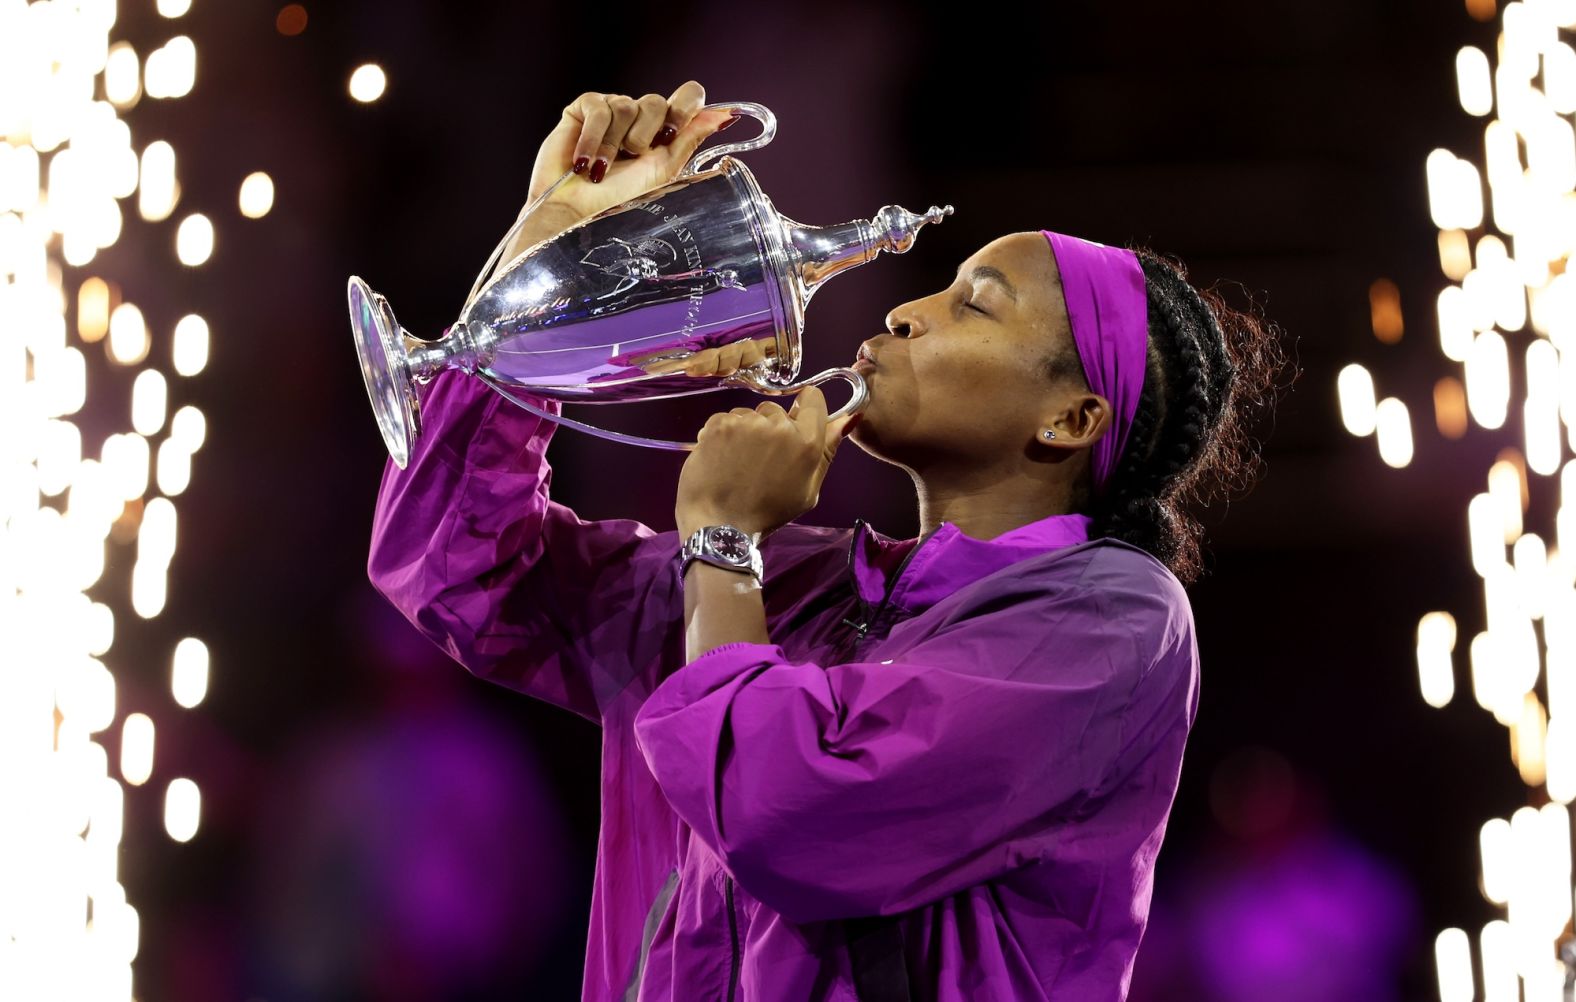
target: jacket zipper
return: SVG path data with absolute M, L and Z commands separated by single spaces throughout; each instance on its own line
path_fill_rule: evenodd
M 726 876 L 725 881 L 725 894 L 732 951 L 729 972 L 727 1001 L 734 1002 L 740 965 L 740 951 L 737 924 L 735 913 L 734 882 L 732 876 Z
M 885 592 L 873 616 L 868 603 L 859 589 L 857 579 L 854 580 L 854 593 L 860 605 L 862 622 L 857 624 L 845 618 L 843 622 L 856 630 L 861 643 L 873 625 L 886 610 L 896 585 L 912 558 L 940 526 L 935 529 L 919 540 L 914 547 L 905 557 Z M 725 876 L 725 903 L 727 909 L 731 951 L 728 983 L 727 1002 L 735 1002 L 740 966 L 740 950 L 735 909 L 734 882 L 732 876 Z M 848 568 L 851 577 L 854 557 L 854 548 L 862 543 L 862 534 L 856 531 L 849 553 Z M 863 519 L 857 519 L 855 527 L 867 525 Z
M 861 610 L 862 622 L 856 623 L 846 618 L 842 622 L 858 631 L 858 643 L 862 643 L 873 626 L 885 612 L 897 585 L 910 562 L 923 546 L 941 528 L 939 523 L 937 527 L 918 540 L 915 545 L 904 558 L 886 589 L 873 615 L 871 613 L 869 604 L 864 598 L 853 572 L 854 548 L 862 543 L 861 533 L 856 532 L 849 554 L 847 564 L 849 574 L 853 581 L 853 589 Z M 856 526 L 866 525 L 863 519 L 857 519 Z

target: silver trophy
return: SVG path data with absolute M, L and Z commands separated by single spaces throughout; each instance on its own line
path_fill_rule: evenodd
M 605 438 L 650 447 L 690 451 L 696 444 L 623 434 L 550 413 L 516 393 L 574 403 L 603 404 L 681 396 L 740 386 L 777 397 L 838 377 L 852 384 L 852 397 L 832 418 L 862 410 L 867 398 L 864 380 L 853 368 L 831 368 L 798 382 L 804 307 L 824 281 L 873 259 L 881 251 L 906 252 L 920 227 L 952 213 L 951 205 L 919 215 L 887 205 L 872 219 L 825 227 L 803 226 L 779 214 L 747 168 L 728 154 L 762 147 L 776 135 L 775 115 L 759 104 L 735 103 L 707 106 L 757 118 L 764 128 L 756 138 L 699 151 L 671 183 L 582 221 L 566 231 L 525 250 L 493 272 L 494 264 L 528 217 L 570 173 L 529 204 L 483 268 L 455 324 L 434 341 L 418 340 L 401 328 L 385 298 L 352 275 L 348 287 L 351 324 L 366 384 L 388 451 L 402 469 L 421 427 L 416 387 L 445 368 L 458 368 L 481 379 L 508 400 L 536 414 Z M 676 371 L 690 354 L 745 340 L 757 341 L 749 357 L 762 359 L 728 376 L 692 376 Z

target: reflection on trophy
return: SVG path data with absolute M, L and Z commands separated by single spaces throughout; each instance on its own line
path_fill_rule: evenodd
M 491 270 L 500 253 L 550 189 L 525 211 L 484 267 L 456 322 L 435 341 L 418 340 L 400 328 L 386 300 L 355 276 L 348 281 L 350 314 L 362 370 L 385 442 L 397 465 L 404 467 L 421 426 L 416 387 L 444 368 L 458 368 L 483 380 L 509 400 L 537 414 L 605 438 L 652 447 L 691 450 L 695 444 L 627 435 L 549 413 L 517 394 L 596 404 L 674 397 L 741 385 L 767 395 L 784 395 L 834 378 L 849 381 L 854 394 L 833 418 L 862 409 L 867 398 L 863 378 L 851 368 L 831 368 L 799 382 L 804 308 L 817 288 L 834 275 L 866 263 L 883 250 L 905 253 L 920 227 L 952 213 L 951 205 L 919 215 L 886 205 L 871 219 L 824 227 L 803 226 L 777 213 L 746 166 L 727 154 L 757 148 L 775 136 L 775 117 L 759 104 L 710 105 L 759 118 L 764 128 L 759 137 L 698 152 L 674 182 L 583 221 Z M 745 341 L 748 366 L 728 377 L 683 375 L 682 362 L 695 352 Z

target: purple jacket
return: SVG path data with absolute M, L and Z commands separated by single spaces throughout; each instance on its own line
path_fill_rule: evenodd
M 950 1000 L 1122 1000 L 1149 910 L 1153 874 L 1198 698 L 1198 655 L 1189 601 L 1177 578 L 1144 551 L 1112 539 L 1088 540 L 1084 515 L 1054 516 L 982 542 L 945 523 L 923 540 L 892 541 L 861 522 L 852 530 L 788 524 L 762 542 L 769 644 L 731 643 L 686 664 L 677 536 L 630 520 L 584 521 L 550 498 L 546 448 L 555 426 L 507 403 L 470 376 L 444 372 L 423 390 L 423 435 L 405 472 L 388 465 L 378 501 L 369 564 L 372 582 L 425 634 L 476 675 L 574 711 L 602 725 L 601 822 L 583 991 L 586 1001 L 856 1000 L 845 919 L 894 914 L 914 998 Z

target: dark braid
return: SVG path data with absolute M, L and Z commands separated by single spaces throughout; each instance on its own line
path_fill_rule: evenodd
M 1127 443 L 1102 499 L 1086 498 L 1085 511 L 1092 516 L 1091 538 L 1109 536 L 1140 547 L 1161 561 L 1185 584 L 1191 584 L 1202 571 L 1200 544 L 1203 526 L 1188 508 L 1205 505 L 1235 488 L 1245 490 L 1258 474 L 1262 460 L 1246 425 L 1260 410 L 1272 407 L 1276 377 L 1285 362 L 1276 328 L 1251 315 L 1231 309 L 1214 289 L 1200 291 L 1187 282 L 1184 265 L 1143 248 L 1133 248 L 1143 268 L 1148 302 L 1149 344 L 1144 384 Z M 1066 359 L 1052 362 L 1052 371 L 1065 370 Z M 1074 355 L 1073 371 L 1082 372 Z

